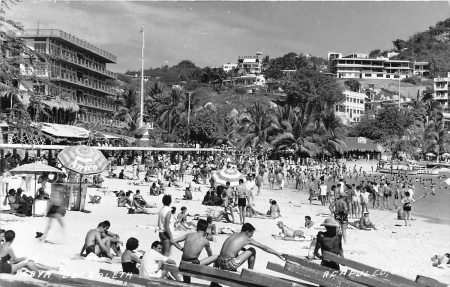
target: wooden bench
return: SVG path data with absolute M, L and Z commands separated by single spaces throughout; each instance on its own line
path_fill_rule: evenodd
M 187 284 L 182 282 L 176 281 L 160 278 L 150 278 L 141 276 L 134 274 L 122 272 L 121 271 L 117 272 L 107 270 L 103 269 L 99 269 L 99 274 L 103 277 L 108 278 L 119 281 L 133 284 L 138 285 L 151 287 L 156 286 L 161 287 L 159 286 L 178 287 L 206 287 L 209 285 L 195 284 Z

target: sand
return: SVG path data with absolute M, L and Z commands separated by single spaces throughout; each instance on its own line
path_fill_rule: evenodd
M 13 229 L 16 233 L 16 239 L 12 245 L 17 256 L 25 256 L 47 265 L 60 267 L 60 272 L 85 278 L 96 275 L 100 268 L 116 271 L 121 271 L 121 263 L 103 263 L 79 259 L 78 255 L 83 244 L 85 235 L 88 230 L 96 227 L 99 222 L 108 219 L 112 224 L 110 230 L 120 235 L 125 242 L 129 237 L 136 237 L 140 242 L 139 249 L 148 250 L 152 242 L 159 239 L 156 231 L 136 226 L 156 226 L 157 215 L 127 214 L 127 208 L 117 207 L 117 199 L 111 191 L 106 193 L 90 188 L 88 194 L 102 196 L 101 204 L 86 204 L 85 209 L 91 213 L 68 211 L 64 219 L 67 226 L 64 237 L 59 227 L 53 229 L 47 239 L 54 243 L 42 243 L 34 238 L 37 231 L 44 231 L 47 221 L 46 217 L 18 217 L 7 214 L 1 214 L 1 229 Z M 396 213 L 385 211 L 370 211 L 370 216 L 379 229 L 378 231 L 363 231 L 352 229 L 347 231 L 348 239 L 344 246 L 345 257 L 415 280 L 416 275 L 425 275 L 450 284 L 450 273 L 448 268 L 443 269 L 432 267 L 430 259 L 433 255 L 449 252 L 450 230 L 448 225 L 431 223 L 424 218 L 413 216 L 412 227 L 405 227 L 404 222 L 396 219 Z M 329 212 L 328 207 L 322 207 L 317 200 L 310 206 L 307 194 L 290 188 L 283 190 L 269 190 L 266 181 L 261 195 L 256 197 L 255 209 L 265 213 L 269 207 L 269 199 L 276 199 L 281 209 L 282 219 L 267 219 L 250 218 L 246 220 L 257 228 L 253 238 L 281 252 L 305 257 L 308 252 L 309 242 L 303 242 L 276 240 L 270 235 L 279 233 L 276 223 L 281 220 L 289 227 L 298 228 L 304 225 L 304 216 L 310 215 L 317 227 L 309 232 L 316 234 L 320 229 L 319 224 L 323 222 Z M 174 201 L 171 206 L 177 206 L 177 214 L 182 206 L 187 206 L 189 214 L 204 214 L 209 207 L 200 204 L 204 194 L 196 192 L 192 201 L 176 200 L 184 194 L 182 188 L 168 188 L 167 193 L 172 194 Z M 140 190 L 147 202 L 158 204 L 153 210 L 156 214 L 162 205 L 162 196 L 149 196 L 149 186 L 140 186 L 128 185 L 128 180 L 105 179 L 104 185 L 111 190 Z M 267 262 L 283 263 L 279 258 L 258 249 L 255 271 L 279 276 L 279 274 L 265 269 Z M 214 254 L 219 252 L 226 235 L 217 235 L 211 245 Z M 182 253 L 173 247 L 170 257 L 179 262 Z M 239 225 L 221 222 L 215 224 L 219 227 L 228 227 L 239 230 Z M 192 178 L 186 175 L 185 182 Z M 369 163 L 363 163 L 365 170 Z M 202 186 L 203 191 L 207 190 L 207 186 Z M 204 251 L 200 258 L 207 255 Z M 175 232 L 177 236 L 184 232 Z M 4 277 L 12 275 L 0 275 Z

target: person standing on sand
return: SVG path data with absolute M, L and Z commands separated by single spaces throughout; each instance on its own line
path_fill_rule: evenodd
M 405 192 L 405 196 L 401 201 L 401 202 L 403 205 L 403 210 L 405 213 L 405 226 L 408 226 L 408 223 L 409 221 L 410 223 L 410 213 L 412 208 L 411 207 L 412 203 L 416 201 L 412 198 L 412 197 L 409 191 L 407 191 Z M 410 226 L 412 225 L 409 223 L 409 227 Z
M 245 207 L 247 206 L 248 192 L 245 187 L 244 184 L 244 180 L 240 178 L 239 183 L 239 184 L 236 189 L 236 198 L 235 202 L 237 202 L 238 207 L 239 211 L 240 223 L 243 224 L 245 223 Z
M 164 195 L 162 199 L 163 206 L 160 210 L 158 214 L 158 219 L 159 237 L 161 241 L 162 249 L 162 253 L 165 257 L 170 255 L 170 250 L 172 237 L 172 233 L 170 227 L 170 222 L 172 214 L 170 206 L 172 201 L 171 195 Z
M 208 222 L 203 219 L 199 219 L 197 226 L 197 232 L 189 233 L 182 236 L 171 241 L 171 242 L 175 247 L 183 252 L 181 260 L 182 261 L 203 265 L 208 265 L 212 263 L 217 259 L 217 255 L 212 256 L 212 251 L 210 245 L 210 241 L 206 237 L 206 233 L 208 226 Z M 199 261 L 199 257 L 204 248 L 209 256 Z M 191 283 L 191 277 L 183 275 L 183 281 L 186 283 Z M 179 246 L 179 242 L 185 241 L 184 247 Z
M 339 263 L 335 262 L 326 259 L 321 255 L 326 251 L 344 257 L 342 245 L 342 235 L 338 235 L 337 229 L 339 226 L 338 222 L 332 218 L 327 218 L 321 226 L 325 226 L 326 230 L 325 232 L 320 231 L 317 235 L 317 240 L 314 252 L 314 255 L 321 259 L 322 259 L 321 266 L 323 266 L 337 270 L 341 270 L 340 269 Z M 321 254 L 318 253 L 319 249 L 321 250 Z
M 344 242 L 346 242 L 346 231 L 348 223 L 348 207 L 344 196 L 340 195 L 339 195 L 337 200 L 333 202 L 330 206 L 330 210 L 333 214 L 334 212 L 334 217 L 340 224 L 342 235 Z

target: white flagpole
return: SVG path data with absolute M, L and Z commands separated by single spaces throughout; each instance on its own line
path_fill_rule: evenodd
M 140 105 L 141 103 L 140 110 L 140 125 L 141 129 L 143 126 L 144 106 L 144 26 L 143 24 L 141 32 L 142 34 L 142 45 L 141 64 L 141 98 Z

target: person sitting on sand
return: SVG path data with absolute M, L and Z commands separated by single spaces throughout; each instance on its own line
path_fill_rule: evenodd
M 361 217 L 359 221 L 355 221 L 354 223 L 349 223 L 353 226 L 361 230 L 370 230 L 372 229 L 377 230 L 374 224 L 369 218 L 369 212 L 364 212 L 363 216 Z
M 277 227 L 281 229 L 281 231 L 279 234 L 281 237 L 286 238 L 293 238 L 302 237 L 304 236 L 304 232 L 300 230 L 294 230 L 285 225 L 282 221 L 280 221 L 277 223 Z
M 145 208 L 149 208 L 151 207 L 144 199 L 140 193 L 140 190 L 136 190 L 136 193 L 133 198 L 133 206 L 137 209 Z
M 262 244 L 252 239 L 255 229 L 250 223 L 244 223 L 242 227 L 241 232 L 230 235 L 223 244 L 219 255 L 214 263 L 214 267 L 230 271 L 237 271 L 237 269 L 248 260 L 248 268 L 253 270 L 256 257 L 256 250 L 252 247 L 245 249 L 244 247 L 248 245 L 252 245 L 261 249 L 266 252 L 273 254 L 279 257 L 280 259 L 285 260 L 285 255 L 278 252 L 269 247 Z
M 58 271 L 60 268 L 51 267 L 40 264 L 28 259 L 25 257 L 16 257 L 14 252 L 11 246 L 15 238 L 15 232 L 12 230 L 7 230 L 4 234 L 4 241 L 6 242 L 0 245 L 0 273 L 14 274 L 23 267 L 31 271 L 37 272 L 42 271 Z
M 325 226 L 326 230 L 325 232 L 320 231 L 317 235 L 315 248 L 314 251 L 314 255 L 321 259 L 322 259 L 321 265 L 333 269 L 340 270 L 339 263 L 328 260 L 318 253 L 319 249 L 321 250 L 321 255 L 325 251 L 339 255 L 342 257 L 344 257 L 342 245 L 342 235 L 338 234 L 337 230 L 340 226 L 339 222 L 338 222 L 333 218 L 327 218 L 321 226 Z
M 175 224 L 174 222 L 174 226 L 175 230 L 181 230 L 183 231 L 190 230 L 190 226 L 194 226 L 196 225 L 191 222 L 187 222 L 187 215 L 188 217 L 187 210 L 187 209 L 185 206 L 181 207 L 181 211 L 178 215 Z
M 118 179 L 125 179 L 124 170 L 125 169 L 122 169 L 119 174 Z
M 11 211 L 12 212 L 16 212 L 18 211 L 20 207 L 20 203 L 18 202 L 16 202 L 16 198 L 15 196 L 16 192 L 15 189 L 10 189 L 8 192 L 8 196 L 5 197 L 3 204 L 5 206 L 9 204 Z
M 159 196 L 161 192 L 160 188 L 159 188 L 155 182 L 153 182 L 150 188 L 150 195 L 157 196 Z
M 106 224 L 106 228 L 105 232 L 101 233 L 101 235 L 102 239 L 106 237 L 109 237 L 111 246 L 111 249 L 115 252 L 116 256 L 121 256 L 122 254 L 120 250 L 120 246 L 124 244 L 123 243 L 120 239 L 119 235 L 109 231 L 109 229 L 111 225 L 110 221 L 106 220 L 104 222 L 105 226 Z
M 132 208 L 132 202 L 129 197 L 131 193 L 130 191 L 125 194 L 123 190 L 119 190 L 121 191 L 118 194 L 118 207 L 123 207 Z
M 181 260 L 182 261 L 203 265 L 208 265 L 212 263 L 217 259 L 217 255 L 212 256 L 212 251 L 210 245 L 210 241 L 206 238 L 207 234 L 208 222 L 200 218 L 197 224 L 197 232 L 188 233 L 171 241 L 175 247 L 183 252 Z M 208 257 L 201 260 L 198 259 L 203 249 L 205 249 L 208 255 Z M 183 281 L 186 283 L 191 283 L 190 276 L 183 276 Z M 180 247 L 179 243 L 185 241 L 184 247 Z
M 104 233 L 107 229 L 107 225 L 104 221 L 98 224 L 97 228 L 89 230 L 85 238 L 85 242 L 80 253 L 81 256 L 84 256 L 84 251 L 86 251 L 86 256 L 92 253 L 98 256 L 105 256 L 110 258 L 114 258 L 110 252 L 110 237 L 101 238 L 101 233 Z
M 191 200 L 193 199 L 192 194 L 192 193 L 189 187 L 186 187 L 185 190 L 185 195 L 183 195 L 183 199 L 186 200 Z
M 275 200 L 271 200 L 270 203 L 270 208 L 268 212 L 268 215 L 272 218 L 277 218 L 281 217 L 280 210 L 280 209 L 276 201 Z
M 141 264 L 141 260 L 142 256 L 138 256 L 134 251 L 135 250 L 139 247 L 139 242 L 136 238 L 132 237 L 127 240 L 126 245 L 126 249 L 123 253 L 121 257 L 122 269 L 123 272 L 135 274 L 139 274 L 139 270 L 136 266 L 136 264 Z
M 145 252 L 145 254 L 141 260 L 141 265 L 139 269 L 139 275 L 145 277 L 162 278 L 168 275 L 167 271 L 161 269 L 163 263 L 176 265 L 176 263 L 174 260 L 170 259 L 162 254 L 162 249 L 163 247 L 160 241 L 154 241 L 151 246 L 151 249 Z
M 432 264 L 432 266 L 440 268 L 443 268 L 446 264 L 450 264 L 450 253 L 446 253 L 442 255 L 435 255 L 431 258 Z
M 308 229 L 313 227 L 315 224 L 311 219 L 311 217 L 309 216 L 305 216 L 305 228 L 309 228 Z

